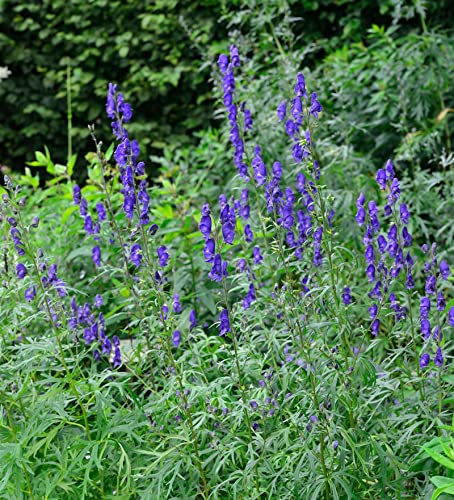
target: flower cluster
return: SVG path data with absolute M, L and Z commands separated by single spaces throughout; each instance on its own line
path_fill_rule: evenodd
M 427 275 L 425 285 L 425 294 L 420 301 L 420 329 L 427 348 L 427 343 L 432 340 L 435 350 L 435 354 L 433 359 L 435 366 L 442 366 L 444 363 L 442 348 L 443 335 L 442 330 L 442 324 L 440 320 L 440 314 L 444 312 L 446 308 L 446 301 L 441 287 L 440 280 L 447 281 L 450 275 L 450 268 L 446 261 L 442 260 L 438 266 L 436 251 L 436 246 L 434 243 L 429 251 L 427 244 L 423 246 L 424 253 L 429 253 L 429 259 L 424 266 L 424 270 Z M 431 358 L 430 354 L 426 351 L 420 356 L 420 367 L 424 368 L 429 365 Z M 448 323 L 454 327 L 454 307 L 451 307 L 448 313 Z M 430 312 L 432 307 L 432 299 L 434 303 L 437 312 L 434 316 L 431 324 Z
M 101 353 L 109 357 L 113 350 L 113 358 L 112 362 L 114 368 L 119 367 L 121 363 L 120 341 L 118 336 L 114 335 L 111 341 L 105 332 L 105 321 L 103 313 L 99 312 L 97 317 L 88 303 L 84 303 L 84 305 L 78 306 L 74 297 L 71 300 L 71 310 L 67 325 L 75 332 L 78 327 L 83 329 L 83 337 L 86 345 L 90 345 L 94 342 L 97 342 L 99 347 L 93 350 L 93 356 L 96 361 L 101 360 Z M 102 306 L 103 302 L 101 295 L 97 295 L 95 299 L 94 306 L 98 309 Z
M 377 336 L 380 326 L 380 321 L 378 317 L 378 303 L 382 304 L 391 284 L 403 271 L 405 275 L 405 285 L 408 291 L 413 289 L 415 285 L 412 272 L 414 261 L 408 249 L 411 245 L 412 239 L 407 227 L 410 216 L 406 203 L 399 203 L 400 195 L 399 181 L 395 174 L 391 160 L 387 161 L 385 169 L 377 170 L 376 180 L 381 190 L 388 192 L 387 202 L 384 208 L 384 215 L 387 225 L 386 233 L 386 225 L 382 226 L 379 219 L 379 210 L 374 200 L 369 201 L 366 214 L 365 205 L 366 201 L 363 193 L 360 193 L 356 203 L 357 209 L 356 220 L 359 226 L 366 225 L 363 241 L 365 247 L 366 275 L 372 286 L 368 296 L 375 301 L 369 309 L 370 314 L 372 334 Z M 395 312 L 395 317 L 397 321 L 405 318 L 407 310 L 404 306 L 400 306 L 394 293 L 390 293 L 389 297 L 391 309 Z
M 247 170 L 247 166 L 244 162 L 244 142 L 241 136 L 240 127 L 238 121 L 238 106 L 234 101 L 235 87 L 234 68 L 240 66 L 240 60 L 237 47 L 231 44 L 230 51 L 230 59 L 226 54 L 221 54 L 218 60 L 218 64 L 223 76 L 223 87 L 224 97 L 223 101 L 228 113 L 228 118 L 230 126 L 230 140 L 234 148 L 234 163 L 237 168 L 240 175 L 246 180 L 248 179 Z M 244 113 L 244 131 L 252 129 L 253 124 L 250 110 L 246 109 L 243 102 L 239 109 Z

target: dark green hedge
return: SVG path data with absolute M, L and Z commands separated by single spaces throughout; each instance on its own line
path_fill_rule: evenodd
M 66 160 L 67 140 L 67 118 L 66 81 L 67 61 L 70 57 L 72 78 L 73 150 L 83 152 L 92 149 L 86 124 L 94 123 L 104 131 L 104 139 L 111 140 L 107 133 L 108 122 L 104 114 L 105 97 L 108 81 L 120 82 L 124 95 L 136 104 L 134 124 L 140 134 L 140 142 L 143 148 L 157 147 L 206 124 L 210 118 L 203 105 L 210 92 L 209 70 L 200 71 L 201 58 L 193 43 L 206 46 L 218 39 L 226 40 L 226 30 L 216 22 L 222 10 L 220 2 L 163 0 L 155 2 L 106 0 L 55 0 L 33 1 L 5 0 L 0 3 L 0 41 L 2 61 L 12 72 L 10 78 L 0 83 L 0 162 L 18 168 L 25 159 L 30 160 L 34 150 L 43 148 L 46 143 L 59 162 Z M 184 30 L 180 17 L 190 30 L 190 34 Z
M 228 47 L 229 40 L 248 39 L 250 48 L 266 56 L 275 50 L 275 35 L 285 44 L 288 39 L 303 47 L 315 41 L 318 48 L 311 63 L 316 65 L 324 56 L 344 43 L 362 39 L 372 24 L 390 23 L 396 15 L 404 16 L 419 2 L 394 0 L 268 0 L 261 2 L 250 0 L 156 0 L 151 2 L 140 0 L 0 0 L 0 65 L 7 65 L 13 74 L 0 83 L 0 163 L 19 170 L 34 157 L 33 152 L 47 144 L 55 161 L 64 162 L 67 155 L 67 105 L 66 76 L 69 59 L 72 79 L 73 151 L 79 152 L 79 177 L 84 177 L 82 154 L 93 149 L 86 125 L 95 122 L 98 137 L 109 143 L 111 139 L 103 107 L 108 81 L 118 82 L 127 99 L 135 104 L 135 116 L 130 129 L 145 151 L 145 158 L 166 144 L 188 142 L 193 132 L 209 124 L 212 118 L 210 71 L 218 53 Z M 430 23 L 449 24 L 447 0 L 427 3 Z M 418 16 L 413 13 L 411 18 L 418 23 Z

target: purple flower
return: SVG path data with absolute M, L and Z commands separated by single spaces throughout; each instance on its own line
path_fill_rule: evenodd
M 175 348 L 178 348 L 180 344 L 181 340 L 181 333 L 179 330 L 175 330 L 173 333 L 172 337 L 172 341 Z
M 343 304 L 347 306 L 352 302 L 351 291 L 349 287 L 344 287 L 342 295 Z
M 84 220 L 84 230 L 85 230 L 87 234 L 93 234 L 93 226 L 92 219 L 90 215 L 87 215 Z
M 245 310 L 249 308 L 251 306 L 252 302 L 256 300 L 256 297 L 254 285 L 251 283 L 249 286 L 249 290 L 247 295 L 246 296 L 243 301 L 243 307 Z
M 212 228 L 212 222 L 211 217 L 208 213 L 208 215 L 202 215 L 202 217 L 199 226 L 200 231 L 207 240 L 210 236 Z
M 190 315 L 189 313 L 190 330 L 193 330 L 197 324 L 196 315 L 195 310 L 191 310 Z
M 254 237 L 251 229 L 249 224 L 246 224 L 245 228 L 244 229 L 244 233 L 246 242 L 252 242 Z
M 215 251 L 215 243 L 214 239 L 210 238 L 206 240 L 206 243 L 204 249 L 204 254 L 205 262 L 213 262 L 214 255 Z
M 434 295 L 436 292 L 436 280 L 435 276 L 428 276 L 427 280 L 426 281 L 425 290 L 428 295 Z
M 95 297 L 95 305 L 98 309 L 99 308 L 102 306 L 103 303 L 103 300 L 101 295 L 97 294 Z
M 380 169 L 377 171 L 376 180 L 382 190 L 385 190 L 386 188 L 386 182 L 387 178 L 385 170 L 381 169 Z
M 213 281 L 221 282 L 223 278 L 228 275 L 227 270 L 227 262 L 223 262 L 219 253 L 214 256 L 212 268 L 208 274 L 209 278 Z
M 433 334 L 433 339 L 438 343 L 442 341 L 443 337 L 443 335 L 439 326 L 437 326 L 433 329 L 432 336 Z
M 423 369 L 427 367 L 430 361 L 430 357 L 428 353 L 424 353 L 420 358 L 419 365 L 421 369 Z
M 445 260 L 442 260 L 440 264 L 440 273 L 443 279 L 446 280 L 447 280 L 450 274 L 450 270 L 449 266 Z
M 444 310 L 446 306 L 446 301 L 444 297 L 443 292 L 440 291 L 437 296 L 437 310 L 440 311 L 444 311 Z
M 371 328 L 372 332 L 373 335 L 376 336 L 378 335 L 378 333 L 380 326 L 380 321 L 377 319 L 375 319 L 372 324 Z
M 96 266 L 99 267 L 101 264 L 101 251 L 98 245 L 92 248 L 92 259 Z
M 263 258 L 260 252 L 260 248 L 257 246 L 256 245 L 253 249 L 253 256 L 254 262 L 255 264 L 259 264 L 263 259 Z
M 360 206 L 358 209 L 357 213 L 355 217 L 358 226 L 362 226 L 364 224 L 365 220 L 365 215 L 366 213 L 364 208 Z
M 443 358 L 442 352 L 440 347 L 438 347 L 434 358 L 434 364 L 439 367 L 443 366 L 444 361 Z
M 73 188 L 73 200 L 76 205 L 80 205 L 81 203 L 81 190 L 79 186 L 78 185 L 74 185 Z
M 295 88 L 295 94 L 298 96 L 303 97 L 307 97 L 307 95 L 305 85 L 305 79 L 302 73 L 298 73 L 297 76 L 297 82 Z
M 322 106 L 318 100 L 317 94 L 318 93 L 314 92 L 311 95 L 311 97 L 310 114 L 316 118 L 318 118 L 318 114 L 323 110 Z
M 413 276 L 411 273 L 412 272 L 408 272 L 406 280 L 406 288 L 409 290 L 413 289 L 415 286 L 415 284 Z
M 16 272 L 18 279 L 23 279 L 27 274 L 27 270 L 25 266 L 21 263 L 18 263 L 16 266 Z
M 375 280 L 375 266 L 372 264 L 371 264 L 367 266 L 366 271 L 366 275 L 371 282 Z
M 391 189 L 391 193 L 393 200 L 397 200 L 400 196 L 400 193 L 399 182 L 397 178 L 395 178 L 392 180 Z
M 252 409 L 256 409 L 258 408 L 258 404 L 255 400 L 251 400 L 250 403 L 250 405 Z
M 378 306 L 375 304 L 374 304 L 369 308 L 369 312 L 371 320 L 374 320 L 376 318 L 378 310 Z
M 395 175 L 393 166 L 391 160 L 388 160 L 385 167 L 387 179 L 390 180 L 392 180 L 393 179 Z
M 114 350 L 113 365 L 114 368 L 121 366 L 121 354 L 120 349 L 117 345 Z
M 134 244 L 131 246 L 130 253 L 130 259 L 132 263 L 136 266 L 136 268 L 140 267 L 142 258 L 142 250 L 140 245 L 138 244 Z
M 388 244 L 385 237 L 383 235 L 379 235 L 377 239 L 377 243 L 379 248 L 380 253 L 382 253 L 382 254 L 386 252 L 386 249 Z
M 422 319 L 421 322 L 421 332 L 425 340 L 426 338 L 426 340 L 430 337 L 431 331 L 431 327 L 430 323 L 428 319 Z
M 286 102 L 284 99 L 279 105 L 277 109 L 277 113 L 278 119 L 279 121 L 283 121 L 285 117 L 286 113 Z
M 25 294 L 25 299 L 30 302 L 31 301 L 35 298 L 36 294 L 36 289 L 34 286 L 26 289 Z
M 254 149 L 254 156 L 252 160 L 252 167 L 254 171 L 256 181 L 259 186 L 265 184 L 267 175 L 266 167 L 261 157 L 261 152 L 260 147 L 256 145 Z
M 233 244 L 234 239 L 235 235 L 234 226 L 230 220 L 227 220 L 226 222 L 222 224 L 222 231 L 223 237 L 225 242 L 229 244 Z
M 230 323 L 229 319 L 228 310 L 226 309 L 222 309 L 224 310 L 221 310 L 219 318 L 220 318 L 220 336 L 222 336 L 231 331 Z
M 240 66 L 240 61 L 238 48 L 234 45 L 230 45 L 230 57 L 231 63 L 233 67 L 237 67 Z
M 249 109 L 245 109 L 244 112 L 244 131 L 251 130 L 253 129 L 253 122 L 251 112 Z
M 375 254 L 374 249 L 372 245 L 368 245 L 366 248 L 365 253 L 365 258 L 367 263 L 369 264 L 373 264 L 375 260 Z
M 402 231 L 402 236 L 404 247 L 408 247 L 411 246 L 412 238 L 406 227 L 404 227 Z
M 102 352 L 107 355 L 110 354 L 112 347 L 112 345 L 108 337 L 105 337 L 102 346 Z
M 170 257 L 168 253 L 166 252 L 167 248 L 165 245 L 161 246 L 157 249 L 157 253 L 159 261 L 160 266 L 162 267 L 166 267 L 168 262 L 169 257 Z
M 98 202 L 96 205 L 96 209 L 98 214 L 99 221 L 101 222 L 106 220 L 106 214 L 104 206 L 102 202 Z
M 174 313 L 178 314 L 181 313 L 182 309 L 182 308 L 179 296 L 176 292 L 173 297 L 173 307 Z
M 401 220 L 404 224 L 408 224 L 410 215 L 406 204 L 401 204 L 400 207 L 400 216 Z
M 224 54 L 221 54 L 218 59 L 218 64 L 221 71 L 224 74 L 227 70 L 229 62 L 228 56 Z
M 420 318 L 423 319 L 427 319 L 430 310 L 431 302 L 430 304 L 430 299 L 427 297 L 422 297 L 420 303 Z
M 448 321 L 450 325 L 454 327 L 454 306 L 453 306 L 449 309 L 448 314 Z

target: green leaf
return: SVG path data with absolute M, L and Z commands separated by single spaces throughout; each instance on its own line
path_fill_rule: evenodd
M 73 154 L 68 162 L 67 167 L 67 173 L 70 178 L 72 174 L 74 169 L 75 164 L 77 160 L 77 153 Z
M 442 465 L 449 469 L 454 470 L 454 461 L 453 461 L 434 450 L 426 446 L 423 446 L 423 448 L 426 452 L 428 454 L 436 461 Z
M 429 479 L 433 482 L 437 488 L 432 495 L 431 500 L 436 500 L 441 494 L 445 493 L 450 494 L 454 494 L 454 479 L 448 478 L 441 476 L 436 476 Z

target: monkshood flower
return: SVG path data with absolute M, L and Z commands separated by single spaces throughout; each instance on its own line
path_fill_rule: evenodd
M 140 267 L 142 258 L 143 258 L 141 245 L 136 243 L 131 246 L 130 253 L 130 259 L 133 264 L 138 268 Z
M 317 94 L 318 93 L 314 92 L 311 95 L 311 97 L 310 114 L 316 118 L 318 118 L 318 114 L 322 111 L 323 108 L 318 100 Z
M 254 236 L 249 224 L 246 224 L 245 228 L 244 229 L 244 233 L 246 242 L 252 242 L 254 237 Z
M 344 287 L 342 295 L 342 299 L 345 306 L 347 306 L 352 302 L 351 291 L 349 287 Z
M 263 259 L 262 254 L 261 256 L 260 248 L 257 246 L 256 245 L 253 249 L 253 259 L 255 264 L 259 264 Z
M 254 156 L 252 160 L 252 166 L 254 173 L 256 181 L 259 186 L 264 184 L 266 182 L 267 174 L 265 163 L 263 161 L 261 155 L 261 149 L 257 144 L 254 149 Z
M 24 279 L 27 274 L 27 270 L 25 266 L 21 263 L 18 263 L 16 266 L 16 273 L 19 280 Z
M 441 277 L 445 280 L 448 280 L 450 274 L 450 270 L 449 266 L 446 261 L 442 260 L 440 264 L 440 273 Z
M 444 310 L 446 307 L 446 301 L 444 297 L 443 292 L 439 292 L 437 296 L 437 310 L 440 311 L 444 311 Z
M 448 321 L 449 325 L 454 327 L 454 306 L 453 306 L 449 309 L 448 316 Z
M 119 368 L 117 367 L 121 366 L 121 356 L 120 347 L 118 346 L 117 345 L 114 349 L 114 355 L 112 363 L 114 368 Z
M 157 253 L 159 261 L 159 265 L 162 267 L 166 267 L 170 256 L 167 252 L 167 247 L 163 245 L 157 249 Z
M 227 262 L 223 262 L 221 258 L 220 254 L 216 254 L 213 260 L 212 268 L 208 275 L 211 280 L 214 281 L 221 282 L 223 278 L 228 276 L 227 269 Z
M 102 296 L 98 294 L 95 297 L 95 301 L 94 305 L 98 308 L 100 308 L 102 306 L 103 302 Z
M 226 308 L 222 309 L 219 316 L 220 322 L 220 337 L 226 335 L 229 331 L 230 333 L 231 329 L 228 311 Z
M 36 294 L 36 287 L 34 286 L 32 287 L 28 287 L 25 292 L 25 299 L 30 302 L 35 298 Z
M 428 319 L 428 317 L 430 310 L 431 305 L 430 300 L 428 297 L 422 297 L 420 301 L 420 318 L 421 320 L 426 319 Z
M 375 319 L 372 324 L 371 327 L 372 334 L 373 336 L 377 336 L 379 331 L 380 325 L 380 321 L 377 319 Z
M 422 369 L 426 368 L 429 364 L 430 362 L 430 356 L 428 353 L 424 353 L 420 358 L 419 367 Z
M 180 330 L 175 330 L 173 333 L 172 337 L 172 341 L 175 348 L 178 348 L 180 344 L 181 340 L 181 334 Z
M 189 313 L 190 330 L 192 330 L 196 327 L 197 323 L 195 310 L 191 310 L 190 315 Z
M 181 313 L 182 309 L 181 303 L 180 301 L 179 294 L 175 293 L 173 297 L 173 309 L 175 314 L 177 314 Z
M 279 105 L 277 109 L 277 113 L 278 119 L 279 121 L 283 121 L 285 119 L 286 113 L 286 102 L 284 99 Z
M 74 185 L 73 188 L 73 200 L 76 205 L 80 205 L 81 203 L 81 190 L 79 186 L 78 185 Z
M 431 275 L 427 278 L 425 286 L 425 290 L 428 295 L 435 295 L 436 293 L 436 280 L 435 276 Z
M 236 222 L 235 213 L 233 208 L 231 209 L 228 203 L 223 206 L 220 216 L 222 233 L 225 242 L 229 244 L 233 244 L 235 233 L 235 226 Z
M 199 225 L 199 229 L 202 234 L 205 238 L 206 239 L 210 238 L 211 233 L 212 229 L 212 223 L 209 206 L 208 204 L 204 204 L 202 208 L 202 215 L 201 220 Z
M 438 347 L 434 358 L 434 364 L 439 367 L 443 366 L 444 362 L 444 361 L 441 349 L 442 348 Z
M 96 266 L 99 267 L 101 264 L 101 251 L 98 245 L 92 248 L 92 259 Z
M 246 311 L 256 299 L 255 289 L 253 284 L 251 283 L 249 286 L 249 290 L 247 295 L 246 296 L 243 300 L 243 307 Z
M 206 241 L 204 249 L 204 254 L 205 262 L 213 262 L 215 251 L 215 242 L 213 238 L 210 238 L 206 240 Z
M 305 79 L 302 73 L 298 73 L 297 76 L 297 82 L 294 89 L 296 96 L 303 97 L 307 97 L 306 89 L 305 84 Z
M 20 231 L 15 227 L 11 227 L 10 232 L 15 249 L 18 255 L 21 256 L 25 255 L 25 251 L 23 241 L 22 243 L 21 236 L 22 238 Z
M 355 217 L 356 221 L 360 227 L 363 225 L 366 219 L 366 212 L 364 209 L 365 198 L 363 193 L 360 193 L 357 200 L 356 201 L 356 207 L 358 210 Z

